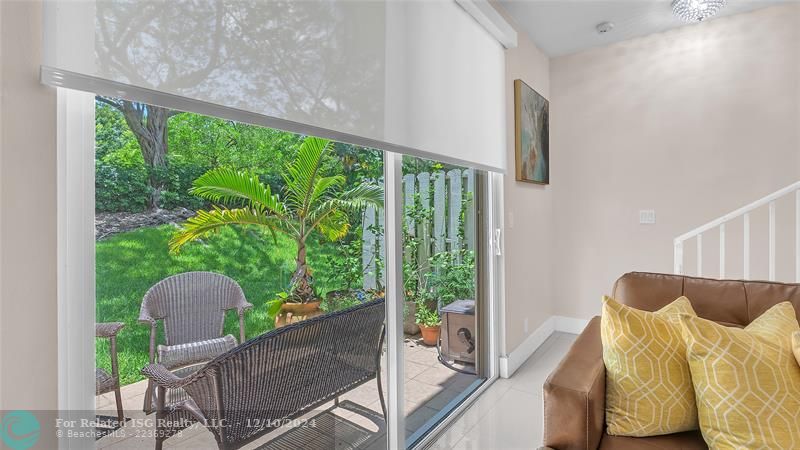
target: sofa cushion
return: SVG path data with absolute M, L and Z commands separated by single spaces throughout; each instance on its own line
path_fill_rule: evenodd
M 800 284 L 756 281 L 721 280 L 680 275 L 639 272 L 631 272 L 623 275 L 615 282 L 611 296 L 618 302 L 641 310 L 656 311 L 681 295 L 689 298 L 696 313 L 700 317 L 730 326 L 744 327 L 757 317 L 776 304 L 788 300 L 793 304 L 796 310 L 796 317 L 800 322 Z
M 693 430 L 698 428 L 697 412 L 691 378 L 685 354 L 685 344 L 681 335 L 680 314 L 696 315 L 687 297 L 681 297 L 656 312 L 641 311 L 618 303 L 606 296 L 603 300 L 601 323 L 601 335 L 603 346 L 603 360 L 606 367 L 606 416 L 607 430 L 610 435 L 631 436 L 653 436 Z
M 684 285 L 683 294 L 690 299 L 697 316 L 709 320 L 729 326 L 745 327 L 751 320 L 747 312 L 747 297 L 743 282 L 738 281 L 724 280 L 713 280 L 702 278 L 684 277 Z
M 687 315 L 680 316 L 683 334 L 686 341 L 687 355 L 697 400 L 700 428 L 707 443 L 713 448 L 750 448 L 793 449 L 800 448 L 800 371 L 791 349 L 791 334 L 800 330 L 794 309 L 789 302 L 783 302 L 770 309 L 744 329 L 726 327 L 704 319 Z
M 761 315 L 776 304 L 784 301 L 788 301 L 792 303 L 795 309 L 796 317 L 800 323 L 800 285 L 796 284 L 781 283 L 754 281 L 744 282 L 748 303 L 748 323 Z
M 634 272 L 623 275 L 615 282 L 611 296 L 618 302 L 643 311 L 655 311 L 667 305 L 683 295 L 683 277 L 664 274 Z
M 624 275 L 615 282 L 611 296 L 620 303 L 645 311 L 655 311 L 665 306 L 680 296 L 685 296 L 690 299 L 693 308 L 699 317 L 732 326 L 745 327 L 749 322 L 747 295 L 744 284 L 742 281 L 719 280 L 658 273 L 632 272 Z M 786 299 L 786 297 L 778 297 L 783 299 L 774 302 L 773 304 Z
M 173 345 L 159 345 L 157 348 L 158 362 L 169 369 L 181 367 L 209 361 L 222 354 L 236 347 L 237 343 L 235 338 L 230 334 L 222 337 L 196 342 Z

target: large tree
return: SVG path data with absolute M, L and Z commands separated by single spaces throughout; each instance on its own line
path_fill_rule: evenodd
M 140 147 L 143 158 L 148 170 L 148 182 L 150 189 L 150 194 L 147 204 L 148 211 L 158 209 L 161 193 L 164 188 L 164 176 L 168 168 L 168 122 L 169 118 L 182 112 L 157 106 L 126 100 L 104 97 L 97 97 L 98 101 L 105 103 L 119 110 L 122 114 L 126 123 L 135 136 Z

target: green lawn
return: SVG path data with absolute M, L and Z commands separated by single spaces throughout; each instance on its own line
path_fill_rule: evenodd
M 169 224 L 115 235 L 96 244 L 96 317 L 98 322 L 121 321 L 127 325 L 118 336 L 118 351 L 122 384 L 128 384 L 143 379 L 139 372 L 148 362 L 149 327 L 137 322 L 142 297 L 151 286 L 167 276 L 189 271 L 212 271 L 227 275 L 240 284 L 248 300 L 255 306 L 246 316 L 246 331 L 248 339 L 272 329 L 273 325 L 267 317 L 265 303 L 286 288 L 294 267 L 295 243 L 284 236 L 278 236 L 278 243 L 251 232 L 228 229 L 203 241 L 189 244 L 177 255 L 168 254 L 168 242 L 175 228 Z M 332 255 L 336 250 L 335 245 L 309 242 L 309 263 L 314 271 L 316 288 L 320 294 L 336 288 L 325 280 L 326 267 L 321 256 L 325 254 Z M 98 366 L 110 369 L 107 340 L 98 339 L 96 349 Z M 238 339 L 238 321 L 232 311 L 226 318 L 225 332 L 233 334 Z

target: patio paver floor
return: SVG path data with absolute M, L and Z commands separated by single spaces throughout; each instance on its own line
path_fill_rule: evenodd
M 405 342 L 405 397 L 406 431 L 408 436 L 441 410 L 477 378 L 473 375 L 460 374 L 444 366 L 438 361 L 435 347 L 424 346 L 417 339 L 406 337 Z M 121 387 L 126 416 L 132 419 L 121 429 L 97 441 L 97 449 L 131 449 L 150 448 L 154 447 L 153 431 L 149 423 L 155 418 L 155 414 L 146 415 L 140 410 L 143 404 L 146 380 Z M 211 432 L 196 424 L 164 442 L 164 448 L 216 449 L 216 443 Z M 340 400 L 347 400 L 376 412 L 382 413 L 376 383 L 372 381 L 340 396 Z M 374 433 L 384 433 L 370 419 L 348 409 L 334 408 L 333 414 Z M 99 414 L 116 416 L 113 391 L 112 392 L 96 397 L 96 408 Z M 283 427 L 244 447 L 248 449 L 270 448 L 269 442 L 292 429 Z M 328 403 L 306 414 L 304 418 L 315 416 L 332 407 L 334 402 Z M 385 448 L 385 440 L 378 439 L 365 448 L 369 450 Z M 344 443 L 337 443 L 337 448 L 353 448 L 343 436 Z M 385 376 L 385 359 L 381 364 Z M 385 393 L 385 377 L 383 376 Z

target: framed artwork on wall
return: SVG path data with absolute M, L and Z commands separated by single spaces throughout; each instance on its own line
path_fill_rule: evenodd
M 549 101 L 521 80 L 517 78 L 514 82 L 515 121 L 515 144 L 516 180 L 526 182 L 549 185 Z

